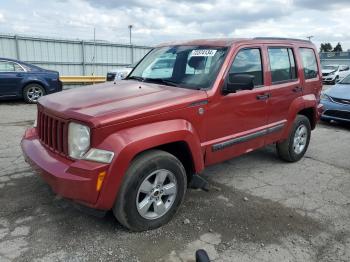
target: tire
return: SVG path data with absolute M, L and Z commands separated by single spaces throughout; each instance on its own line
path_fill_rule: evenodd
M 24 87 L 23 92 L 23 97 L 26 103 L 34 104 L 38 102 L 38 99 L 46 94 L 44 87 L 42 85 L 35 83 L 31 84 L 30 84 Z
M 300 160 L 304 155 L 308 147 L 310 141 L 311 133 L 311 127 L 309 119 L 303 115 L 297 115 L 297 116 L 293 124 L 293 126 L 288 138 L 286 140 L 277 143 L 277 152 L 280 158 L 285 161 L 290 162 L 295 162 Z
M 331 120 L 330 119 L 322 118 L 321 116 L 320 120 L 325 123 L 331 123 Z
M 206 251 L 202 249 L 200 249 L 196 251 L 196 262 L 210 262 L 209 256 L 208 255 Z
M 114 215 L 121 224 L 132 231 L 143 231 L 157 228 L 169 222 L 176 212 L 183 200 L 186 192 L 187 184 L 187 179 L 185 170 L 181 162 L 174 156 L 164 151 L 158 150 L 152 150 L 142 153 L 133 160 L 125 175 L 123 183 L 119 191 L 113 210 Z M 160 186 L 158 189 L 156 185 Z

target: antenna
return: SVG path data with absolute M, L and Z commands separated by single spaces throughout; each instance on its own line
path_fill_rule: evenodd
M 312 38 L 313 38 L 315 37 L 311 35 L 306 37 L 306 39 L 307 37 L 310 42 Z

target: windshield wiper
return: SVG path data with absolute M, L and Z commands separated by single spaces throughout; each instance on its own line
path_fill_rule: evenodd
M 178 83 L 173 81 L 160 78 L 145 78 L 144 81 L 147 82 L 151 82 L 163 84 L 173 86 L 179 86 Z
M 124 79 L 125 80 L 131 80 L 129 79 L 133 80 L 136 80 L 141 82 L 145 81 L 145 78 L 138 76 L 131 76 Z

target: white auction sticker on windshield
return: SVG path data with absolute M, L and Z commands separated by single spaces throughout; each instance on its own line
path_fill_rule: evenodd
M 192 49 L 191 56 L 202 56 L 207 57 L 214 56 L 217 51 L 218 50 L 210 49 L 202 49 L 198 50 L 193 50 Z

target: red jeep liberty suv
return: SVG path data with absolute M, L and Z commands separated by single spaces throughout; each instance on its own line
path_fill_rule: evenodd
M 170 43 L 157 46 L 142 59 L 125 80 L 115 83 L 109 83 L 74 89 L 40 98 L 38 105 L 37 125 L 25 132 L 21 145 L 27 160 L 57 194 L 94 209 L 106 211 L 112 209 L 119 222 L 131 230 L 138 231 L 156 228 L 166 223 L 172 218 L 182 202 L 188 185 L 205 167 L 274 143 L 278 154 L 284 161 L 295 162 L 302 158 L 309 144 L 311 131 L 315 126 L 324 107 L 319 103 L 322 84 L 319 60 L 315 46 L 310 41 L 276 38 L 255 38 L 251 39 L 215 39 Z

